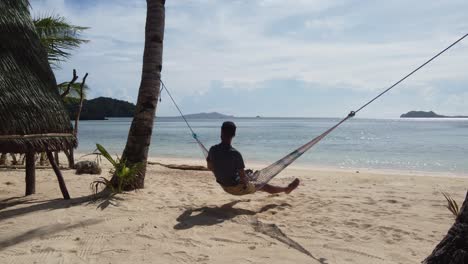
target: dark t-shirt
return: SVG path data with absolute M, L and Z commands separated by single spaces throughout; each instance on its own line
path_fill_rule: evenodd
M 213 168 L 213 172 L 216 178 L 216 181 L 223 186 L 234 186 L 238 184 L 240 179 L 239 174 L 239 170 L 245 168 L 244 162 L 241 153 L 234 148 L 228 144 L 221 143 L 211 147 L 208 154 L 207 161 L 212 163 Z

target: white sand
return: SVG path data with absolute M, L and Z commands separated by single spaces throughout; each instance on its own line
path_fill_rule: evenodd
M 210 172 L 201 172 L 172 170 L 153 165 L 148 167 L 145 189 L 116 196 L 110 201 L 89 202 L 90 184 L 97 177 L 88 175 L 75 175 L 69 170 L 63 172 L 72 198 L 71 202 L 62 200 L 53 170 L 37 170 L 37 194 L 24 198 L 24 170 L 0 170 L 0 263 L 257 263 L 376 263 L 417 263 L 423 260 L 446 233 L 454 218 L 445 207 L 446 202 L 438 190 L 448 191 L 461 205 L 468 185 L 468 177 L 432 177 L 348 171 L 314 170 L 302 168 L 289 169 L 278 178 L 273 180 L 273 184 L 284 185 L 293 179 L 291 174 L 303 180 L 298 189 L 290 195 L 269 195 L 262 193 L 240 197 L 226 195 L 215 182 Z M 164 163 L 202 164 L 198 161 L 165 159 Z M 222 206 L 232 202 L 238 202 L 232 207 Z

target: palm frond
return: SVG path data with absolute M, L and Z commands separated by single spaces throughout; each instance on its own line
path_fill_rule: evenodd
M 128 165 L 125 159 L 119 159 L 118 157 L 114 160 L 112 157 L 102 145 L 96 143 L 97 149 L 101 155 L 105 157 L 113 166 L 110 172 L 111 175 L 115 175 L 117 178 L 117 186 L 114 185 L 115 183 L 102 177 L 96 180 L 91 183 L 91 187 L 96 194 L 101 185 L 105 186 L 110 189 L 112 193 L 121 193 L 124 186 L 132 186 L 136 183 L 137 175 L 141 173 L 144 168 L 144 163 L 139 163 Z
M 447 201 L 448 202 L 447 206 L 446 206 L 449 211 L 456 217 L 458 216 L 460 212 L 459 207 L 457 203 L 449 194 L 445 192 L 441 192 Z
M 117 193 L 117 190 L 113 187 L 112 182 L 103 177 L 99 177 L 99 178 L 91 183 L 90 186 L 91 189 L 95 196 L 99 192 L 100 188 L 100 186 L 103 186 L 105 188 L 109 188 L 112 194 L 113 193 Z
M 46 48 L 49 62 L 58 68 L 59 63 L 68 59 L 71 55 L 71 51 L 77 48 L 82 44 L 89 41 L 81 38 L 81 34 L 89 27 L 76 26 L 69 23 L 64 17 L 56 15 L 48 15 L 46 16 L 38 17 L 33 20 L 37 32 L 40 38 L 42 45 Z
M 102 155 L 103 156 L 112 164 L 115 169 L 119 164 L 117 161 L 115 161 L 105 148 L 101 145 L 100 144 L 96 144 L 97 149 Z
M 70 84 L 70 90 L 68 94 L 67 94 L 65 98 L 73 98 L 80 99 L 81 85 L 81 83 L 75 83 L 77 82 Z M 57 87 L 59 91 L 59 94 L 63 94 L 67 89 L 69 82 L 64 82 L 59 84 L 58 85 Z M 87 91 L 89 90 L 89 86 L 86 84 L 84 84 L 83 89 L 83 95 L 84 99 L 86 99 Z

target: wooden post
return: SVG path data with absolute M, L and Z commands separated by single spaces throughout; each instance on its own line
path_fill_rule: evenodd
M 59 183 L 60 189 L 65 200 L 66 198 L 66 200 L 70 199 L 70 198 L 64 179 L 59 168 L 55 162 L 53 155 L 51 151 L 47 151 L 46 153 L 49 161 L 57 177 Z
M 65 149 L 63 150 L 67 158 L 68 162 L 68 166 L 70 169 L 74 169 L 75 168 L 74 155 L 74 151 L 72 146 L 70 149 Z
M 35 193 L 35 153 L 31 151 L 25 154 L 26 158 L 26 174 L 25 179 L 26 187 L 25 196 L 30 195 Z
M 0 165 L 6 165 L 7 158 L 7 154 L 5 153 L 1 153 L 0 156 Z

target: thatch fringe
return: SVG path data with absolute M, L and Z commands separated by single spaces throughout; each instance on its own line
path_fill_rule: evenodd
M 0 136 L 7 136 L 0 140 L 0 152 L 16 152 L 54 150 L 59 150 L 76 146 L 76 139 L 72 136 L 50 136 L 51 133 L 72 135 L 72 127 L 70 121 L 58 92 L 55 78 L 47 60 L 47 55 L 40 42 L 28 10 L 29 2 L 24 0 L 1 0 L 0 5 Z M 31 135 L 34 134 L 50 134 L 42 137 L 35 137 L 7 138 L 12 135 Z
M 78 144 L 76 138 L 72 135 L 68 136 L 54 137 L 23 138 L 11 139 L 0 139 L 0 151 L 7 153 L 24 153 L 33 150 L 36 152 L 55 151 L 59 151 L 65 149 L 69 149 L 74 147 Z

